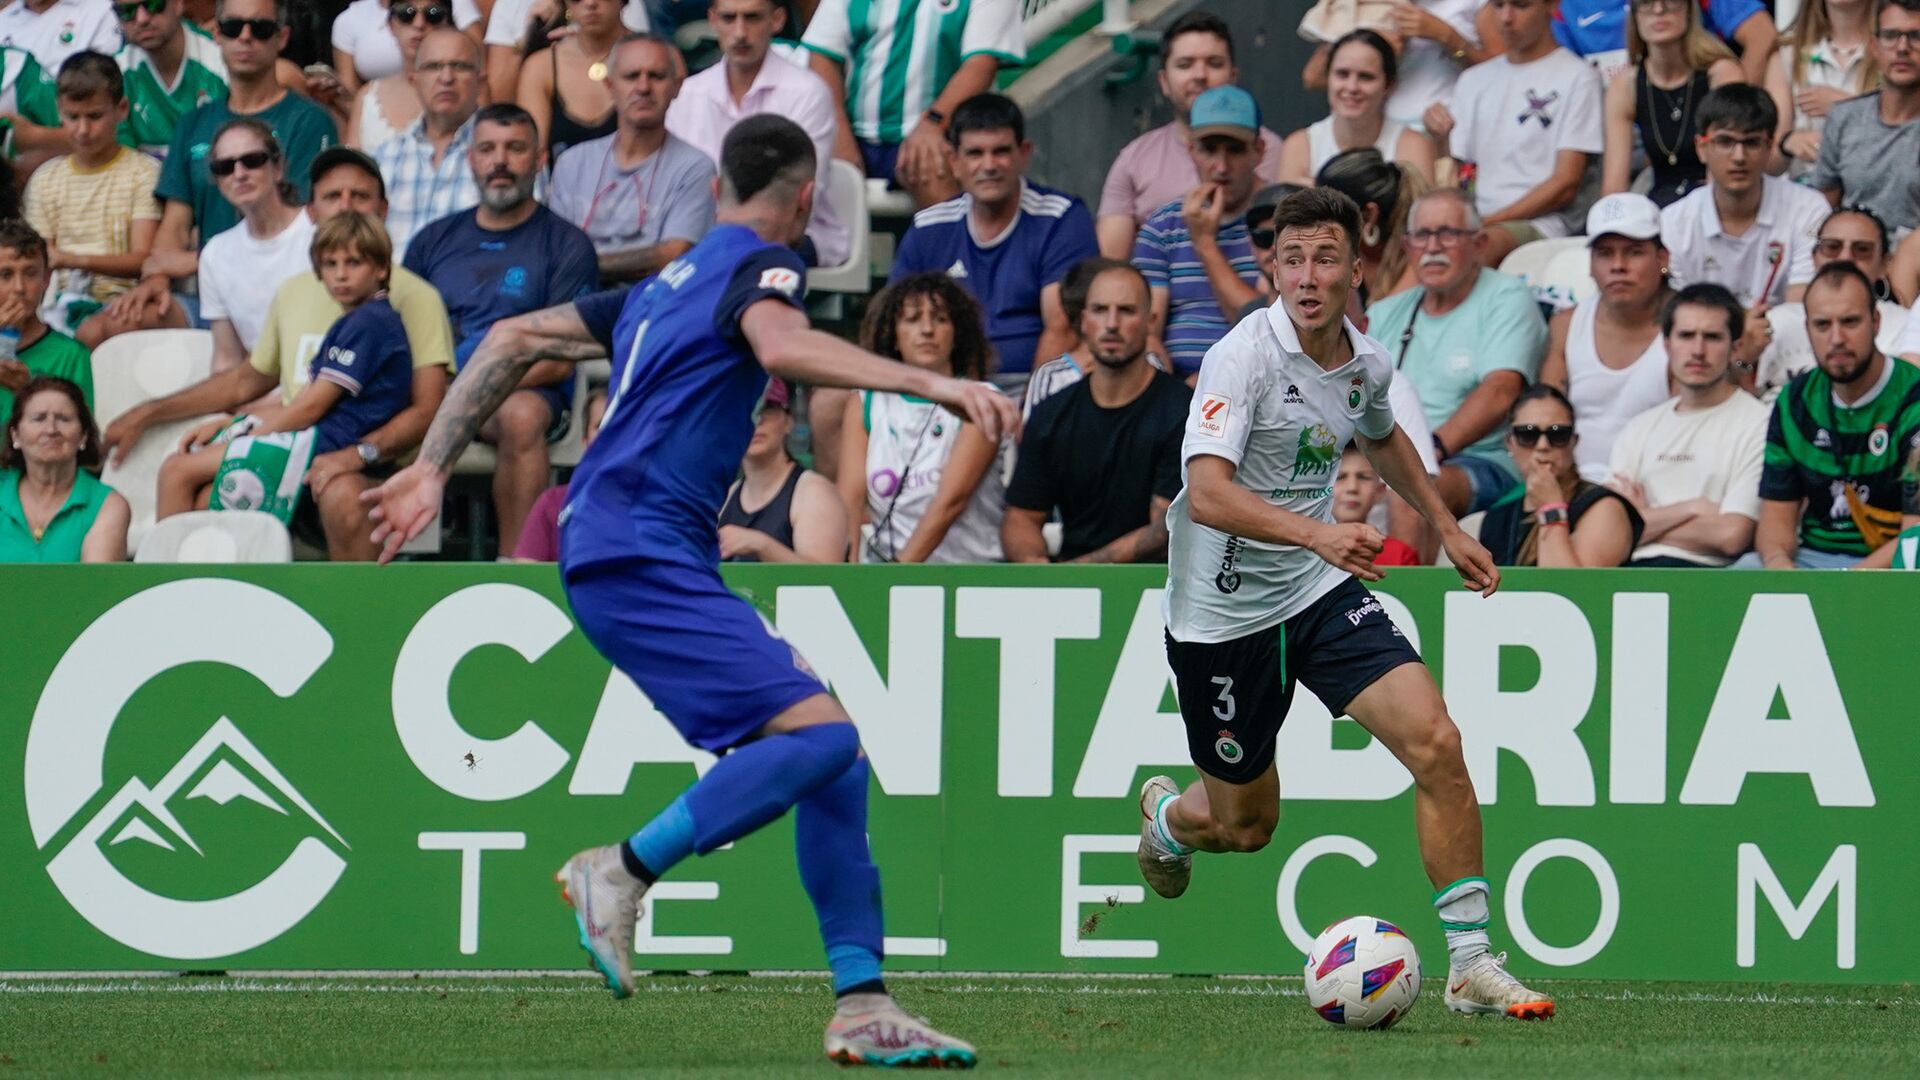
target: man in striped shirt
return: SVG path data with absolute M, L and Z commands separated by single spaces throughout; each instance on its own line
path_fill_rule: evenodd
M 218 47 L 210 35 L 187 30 L 182 0 L 143 0 L 116 5 L 125 42 L 115 56 L 122 71 L 130 112 L 119 131 L 120 142 L 158 157 L 165 157 L 182 116 L 203 103 L 228 95 L 227 67 Z
M 430 32 L 420 45 L 411 79 L 425 107 L 421 119 L 377 147 L 374 155 L 387 185 L 389 209 L 386 225 L 392 240 L 395 261 L 402 261 L 412 236 L 429 223 L 479 204 L 479 188 L 467 161 L 483 84 L 480 46 L 460 31 L 445 27 Z
M 1150 283 L 1153 301 L 1153 351 L 1170 358 L 1181 377 L 1191 379 L 1209 349 L 1229 328 L 1212 276 L 1213 269 L 1230 272 L 1248 287 L 1258 286 L 1260 272 L 1245 220 L 1258 180 L 1255 173 L 1264 148 L 1258 105 L 1246 90 L 1231 85 L 1212 88 L 1195 99 L 1190 112 L 1190 148 L 1201 183 L 1193 192 L 1158 209 L 1139 230 L 1132 261 Z M 1218 258 L 1202 259 L 1202 248 L 1210 255 L 1217 249 Z
M 913 196 L 916 206 L 927 207 L 957 195 L 958 186 L 949 169 L 944 137 L 951 116 L 961 102 L 991 89 L 1000 67 L 1024 64 L 1024 36 L 1018 0 L 942 0 L 934 4 L 911 0 L 821 0 L 801 43 L 811 52 L 810 64 L 842 102 L 845 116 L 834 151 L 838 157 L 862 166 L 869 177 L 888 180 Z

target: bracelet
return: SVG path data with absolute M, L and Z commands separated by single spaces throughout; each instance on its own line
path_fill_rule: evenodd
M 1779 153 L 1784 157 L 1790 160 L 1794 160 L 1795 156 L 1787 147 L 1786 142 L 1792 135 L 1797 133 L 1797 129 L 1792 129 L 1782 135 L 1779 141 L 1777 147 Z
M 1558 502 L 1543 505 L 1535 511 L 1536 524 L 1544 526 L 1549 525 L 1569 525 L 1568 504 L 1564 502 Z
M 1436 461 L 1444 462 L 1450 455 L 1450 452 L 1440 437 L 1437 433 L 1432 433 L 1431 438 L 1432 446 L 1435 452 L 1436 457 Z

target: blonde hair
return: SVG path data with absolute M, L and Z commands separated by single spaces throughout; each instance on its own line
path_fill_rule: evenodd
M 1428 194 L 1432 187 L 1418 170 L 1403 161 L 1391 162 L 1401 175 L 1395 206 L 1409 208 L 1409 213 L 1396 213 L 1382 216 L 1388 231 L 1382 242 L 1382 254 L 1375 276 L 1376 295 L 1385 295 L 1393 290 L 1400 280 L 1410 256 L 1404 239 L 1411 216 L 1410 211 L 1413 204 Z
M 1706 71 L 1716 62 L 1722 59 L 1734 59 L 1734 54 L 1724 42 L 1701 26 L 1699 5 L 1692 0 L 1679 0 L 1679 6 L 1684 10 L 1687 24 L 1680 43 L 1689 67 L 1697 71 Z M 1637 66 L 1644 63 L 1648 53 L 1648 46 L 1638 31 L 1637 16 L 1630 6 L 1626 29 L 1627 48 L 1630 61 Z
M 392 241 L 381 220 L 362 212 L 343 212 L 325 220 L 316 227 L 310 250 L 310 257 L 316 274 L 321 273 L 321 260 L 325 254 L 351 250 L 387 271 L 383 281 L 391 275 Z
M 1805 0 L 1794 21 L 1782 37 L 1790 41 L 1793 52 L 1792 82 L 1797 85 L 1805 79 L 1806 60 L 1818 43 L 1830 40 L 1831 26 L 1826 0 Z M 1856 85 L 1849 88 L 1856 93 L 1864 93 L 1878 87 L 1880 79 L 1871 48 L 1863 48 L 1861 59 L 1855 71 Z M 1877 25 L 1877 11 L 1869 22 Z

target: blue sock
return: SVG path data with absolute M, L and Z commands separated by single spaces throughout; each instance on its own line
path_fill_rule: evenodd
M 694 829 L 691 814 L 687 806 L 687 794 L 683 792 L 654 819 L 628 839 L 624 848 L 632 857 L 622 859 L 628 870 L 644 883 L 649 885 L 692 852 L 694 843 Z
M 729 753 L 683 795 L 692 823 L 693 850 L 702 855 L 751 833 L 782 816 L 791 807 L 840 775 L 860 754 L 859 736 L 852 723 L 820 724 L 755 740 Z
M 799 803 L 796 812 L 796 849 L 801 878 L 816 911 L 836 994 L 855 992 L 885 992 L 881 977 L 883 929 L 879 874 L 871 859 L 866 832 L 869 765 L 864 757 L 856 758 L 841 774 Z

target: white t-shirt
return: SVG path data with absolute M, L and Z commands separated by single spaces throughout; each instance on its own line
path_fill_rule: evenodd
M 1595 340 L 1595 321 L 1599 300 L 1591 296 L 1573 308 L 1564 348 L 1569 402 L 1573 405 L 1579 437 L 1574 453 L 1581 476 L 1591 482 L 1604 484 L 1611 473 L 1609 465 L 1613 442 L 1631 419 L 1669 398 L 1668 359 L 1663 337 L 1656 333 L 1650 345 L 1626 368 L 1613 369 L 1601 362 Z
M 1599 156 L 1604 146 L 1601 82 L 1592 68 L 1569 50 L 1558 47 L 1542 58 L 1517 66 L 1502 54 L 1460 74 L 1449 106 L 1456 123 L 1449 139 L 1453 158 L 1476 165 L 1474 188 L 1476 206 L 1483 217 L 1504 209 L 1551 176 L 1558 152 L 1570 150 Z M 1545 237 L 1560 237 L 1578 230 L 1560 211 L 1531 220 Z
M 90 49 L 111 56 L 118 52 L 123 42 L 114 8 L 107 0 L 59 0 L 42 12 L 36 14 L 21 0 L 16 0 L 0 11 L 0 45 L 10 46 L 32 54 L 50 79 L 56 75 L 62 63 L 74 53 Z
M 1721 513 L 1740 514 L 1757 520 L 1760 510 L 1759 488 L 1770 410 L 1752 395 L 1738 389 L 1726 401 L 1710 409 L 1682 412 L 1678 408 L 1681 399 L 1677 396 L 1631 419 L 1612 447 L 1611 472 L 1641 483 L 1649 505 L 1656 508 L 1699 498 L 1716 501 Z M 1640 545 L 1631 558 L 1676 557 L 1707 566 L 1725 566 L 1733 561 L 1732 557 L 1707 554 L 1657 542 Z
M 1816 362 L 1806 326 L 1804 303 L 1795 302 L 1768 309 L 1767 317 L 1773 333 L 1771 342 L 1758 361 L 1756 375 L 1756 392 L 1768 399 L 1794 377 L 1812 368 Z M 1882 353 L 1892 356 L 1920 351 L 1920 325 L 1911 320 L 1911 311 L 1890 300 L 1879 300 L 1876 305 L 1880 315 L 1880 325 L 1875 340 Z
M 1423 130 L 1423 115 L 1428 105 L 1449 99 L 1462 69 L 1443 44 L 1424 38 L 1408 40 L 1399 58 L 1395 87 L 1384 108 L 1389 119 Z M 1485 0 L 1414 0 L 1415 6 L 1430 12 L 1452 27 L 1468 41 L 1478 45 L 1479 39 L 1474 17 Z
M 484 38 L 484 45 L 519 48 L 523 46 L 530 19 L 529 11 L 534 0 L 496 0 L 489 17 Z M 650 29 L 643 0 L 628 0 L 622 12 L 623 23 L 629 31 L 642 32 Z
M 400 73 L 404 65 L 399 46 L 389 27 L 389 6 L 382 0 L 354 0 L 351 4 L 336 17 L 332 27 L 331 44 L 352 57 L 354 68 L 364 82 Z M 454 27 L 464 30 L 479 21 L 481 16 L 474 0 L 453 0 Z
M 262 241 L 251 236 L 244 220 L 209 239 L 201 253 L 198 273 L 201 317 L 208 322 L 224 318 L 231 322 L 243 346 L 250 352 L 258 339 L 275 295 L 287 280 L 312 271 L 310 248 L 315 226 L 309 214 L 301 210 L 280 234 Z
M 865 466 L 867 512 L 874 531 L 860 553 L 861 562 L 893 562 L 904 548 L 932 502 L 962 426 L 961 418 L 934 402 L 895 393 L 863 391 L 863 420 L 869 436 Z M 966 507 L 928 558 L 929 563 L 1001 562 L 1000 524 L 1006 500 L 1003 470 L 989 466 Z
M 1263 317 L 1242 320 L 1208 351 L 1200 370 L 1182 446 L 1183 484 L 1192 457 L 1214 455 L 1236 464 L 1234 482 L 1285 510 L 1332 524 L 1332 488 L 1343 449 L 1357 431 L 1371 438 L 1386 438 L 1396 422 L 1389 398 L 1393 364 L 1382 345 L 1344 323 L 1355 358 L 1329 372 L 1299 350 L 1299 339 L 1282 303 L 1274 304 Z M 1194 522 L 1184 486 L 1169 511 L 1169 577 L 1162 610 L 1170 634 L 1181 642 L 1223 642 L 1282 623 L 1333 589 L 1348 575 L 1307 549 L 1233 536 Z
M 1752 308 L 1766 289 L 1769 306 L 1785 304 L 1789 286 L 1809 283 L 1814 275 L 1813 254 L 1820 225 L 1832 211 L 1825 198 L 1815 190 L 1778 177 L 1762 175 L 1763 191 L 1756 218 L 1742 236 L 1725 234 L 1709 182 L 1661 210 L 1661 240 L 1670 253 L 1670 273 L 1676 288 L 1703 282 L 1719 283 L 1733 292 L 1743 307 Z
M 1333 118 L 1329 116 L 1313 123 L 1307 129 L 1309 144 L 1309 174 L 1316 177 L 1327 163 L 1341 152 L 1333 126 Z M 1397 160 L 1397 147 L 1400 137 L 1409 129 L 1409 125 L 1389 118 L 1383 122 L 1381 131 L 1373 146 L 1389 162 Z

